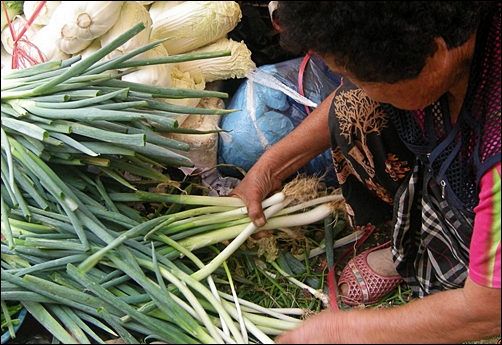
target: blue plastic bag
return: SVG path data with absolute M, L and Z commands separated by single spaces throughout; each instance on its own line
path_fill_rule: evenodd
M 252 167 L 264 152 L 288 134 L 295 128 L 308 116 L 307 109 L 313 110 L 298 102 L 284 92 L 247 79 L 239 86 L 228 104 L 228 109 L 239 109 L 239 111 L 221 116 L 219 126 L 226 131 L 219 134 L 218 155 L 218 164 L 233 164 L 247 171 Z M 319 105 L 334 89 L 340 85 L 340 76 L 330 71 L 323 61 L 319 57 L 311 56 L 303 72 L 303 90 L 305 98 Z M 260 70 L 269 74 L 294 91 L 300 92 L 298 85 L 300 68 L 305 58 L 301 57 L 279 63 L 260 66 Z M 324 176 L 323 182 L 327 185 L 338 187 L 338 182 L 335 174 L 330 150 L 328 149 L 296 172 L 308 175 Z M 236 177 L 240 175 L 237 169 L 227 166 L 219 166 L 219 171 L 224 175 Z

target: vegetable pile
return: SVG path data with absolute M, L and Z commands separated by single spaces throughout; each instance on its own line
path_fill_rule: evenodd
M 227 38 L 226 34 L 236 27 L 242 16 L 240 6 L 234 1 L 83 1 L 77 2 L 65 1 L 1 1 L 8 13 L 8 21 L 2 8 L 2 68 L 16 68 L 53 60 L 64 60 L 76 55 L 86 57 L 112 41 L 138 22 L 145 23 L 145 29 L 101 58 L 105 61 L 125 54 L 154 41 L 163 40 L 161 44 L 133 58 L 138 59 L 148 57 L 174 55 L 200 51 L 210 51 L 231 50 L 231 55 L 214 59 L 211 63 L 197 66 L 187 62 L 138 66 L 135 72 L 127 75 L 122 79 L 150 85 L 189 88 L 199 90 L 205 89 L 208 82 L 233 78 L 243 78 L 246 73 L 256 68 L 246 44 Z M 167 102 L 182 105 L 196 106 L 200 98 L 184 99 L 166 99 Z M 122 71 L 127 67 L 116 66 Z
M 166 172 L 172 167 L 192 166 L 191 160 L 171 150 L 189 150 L 185 143 L 164 137 L 158 133 L 180 131 L 176 118 L 181 114 L 220 115 L 234 110 L 197 108 L 164 102 L 159 99 L 224 98 L 229 96 L 221 92 L 144 84 L 125 80 L 131 69 L 230 56 L 231 50 L 208 51 L 153 57 L 145 54 L 170 39 L 163 38 L 109 58 L 104 58 L 145 30 L 144 22 L 138 22 L 109 42 L 84 58 L 80 55 L 41 63 L 2 74 L 1 99 L 1 154 L 2 308 L 5 314 L 4 303 L 18 301 L 62 343 L 103 343 L 106 339 L 119 337 L 127 343 L 141 343 L 156 340 L 172 343 L 272 343 L 275 335 L 298 325 L 305 313 L 297 304 L 270 307 L 246 298 L 250 289 L 238 289 L 239 284 L 249 284 L 251 278 L 240 265 L 238 257 L 281 289 L 263 258 L 285 279 L 317 299 L 324 308 L 328 302 L 321 280 L 311 280 L 313 286 L 298 279 L 298 268 L 308 256 L 297 257 L 260 246 L 258 251 L 248 250 L 250 235 L 265 229 L 279 229 L 290 235 L 300 227 L 321 222 L 337 213 L 342 199 L 340 193 L 329 193 L 317 185 L 317 180 L 296 179 L 263 203 L 268 222 L 263 228 L 256 228 L 250 221 L 242 201 L 236 198 L 202 196 L 197 185 L 173 180 Z M 353 235 L 334 243 L 340 245 L 356 240 Z M 166 192 L 151 192 L 162 187 Z

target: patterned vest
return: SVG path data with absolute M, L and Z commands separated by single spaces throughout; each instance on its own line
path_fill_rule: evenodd
M 500 149 L 501 113 L 501 51 L 500 40 L 501 18 L 501 4 L 497 3 L 497 9 L 483 23 L 477 33 L 476 47 L 466 96 L 456 124 L 451 124 L 446 95 L 422 111 L 402 111 L 387 105 L 383 106 L 402 140 L 408 148 L 418 159 L 409 180 L 396 193 L 394 202 L 393 243 L 393 252 L 397 270 L 416 294 L 421 297 L 442 290 L 462 287 L 468 274 L 470 240 L 472 236 L 474 217 L 473 209 L 479 202 L 479 182 L 482 175 L 501 159 Z

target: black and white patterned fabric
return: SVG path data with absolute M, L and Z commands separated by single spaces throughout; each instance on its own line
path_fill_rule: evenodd
M 395 219 L 393 233 L 393 244 L 392 249 L 397 270 L 408 285 L 419 298 L 440 291 L 462 287 L 468 274 L 468 258 L 470 238 L 472 234 L 473 218 L 467 218 L 453 208 L 449 206 L 447 201 L 440 196 L 441 190 L 431 190 L 429 185 L 430 175 L 418 160 L 409 179 L 398 191 L 395 198 Z

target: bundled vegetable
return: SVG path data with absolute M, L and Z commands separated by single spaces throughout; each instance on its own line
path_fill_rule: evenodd
M 151 36 L 151 40 L 155 40 L 167 38 L 172 38 L 163 43 L 169 55 L 185 53 L 211 43 L 224 36 L 235 28 L 242 17 L 242 13 L 239 4 L 234 1 L 186 1 L 165 11 L 153 20 Z
M 247 231 L 232 231 L 236 224 L 250 230 L 253 226 L 240 199 L 202 196 L 185 194 L 113 193 L 115 187 L 77 174 L 78 179 L 71 178 L 72 170 L 64 180 L 68 188 L 99 191 L 81 199 L 80 211 L 87 215 L 83 233 L 92 245 L 91 251 L 82 246 L 69 219 L 55 211 L 36 210 L 33 223 L 24 220 L 20 211 L 12 210 L 8 216 L 15 245 L 11 251 L 3 244 L 2 300 L 21 300 L 23 304 L 56 338 L 65 343 L 90 343 L 90 337 L 99 342 L 103 342 L 85 323 L 90 322 L 115 337 L 119 336 L 129 343 L 139 343 L 137 336 L 152 338 L 171 343 L 273 343 L 272 337 L 297 326 L 302 319 L 288 315 L 303 316 L 304 312 L 296 308 L 268 309 L 250 301 L 239 298 L 226 262 L 238 249 Z M 316 222 L 336 211 L 336 202 L 342 200 L 340 195 L 312 195 L 304 200 L 305 191 L 296 196 L 287 191 L 304 181 L 300 178 L 287 185 L 283 191 L 264 201 L 263 206 L 271 224 L 263 228 L 254 228 L 251 232 L 286 226 L 294 227 Z M 166 214 L 147 219 L 136 219 L 133 213 L 120 212 L 132 199 L 170 207 Z M 321 290 L 298 281 L 280 268 L 279 273 L 326 303 L 327 295 Z M 213 244 L 222 240 L 222 233 L 227 233 L 226 238 L 235 240 L 220 252 Z M 210 249 L 202 252 L 187 245 L 183 239 L 198 236 L 198 249 Z M 107 202 L 103 205 L 99 202 L 104 196 Z M 292 205 L 280 211 L 287 204 Z M 216 272 L 222 266 L 224 271 Z
M 100 37 L 101 45 L 106 45 L 113 41 L 118 36 L 122 34 L 138 22 L 143 22 L 145 25 L 145 30 L 139 33 L 121 46 L 116 49 L 106 56 L 105 59 L 110 59 L 127 53 L 145 45 L 149 42 L 152 23 L 149 13 L 143 5 L 135 1 L 125 1 L 120 10 L 118 19 L 110 29 Z M 148 53 L 144 53 L 132 58 L 135 59 L 139 59 Z
M 218 115 L 232 110 L 181 107 L 158 101 L 153 98 L 224 97 L 224 93 L 142 85 L 121 80 L 107 73 L 108 68 L 115 70 L 155 63 L 177 63 L 196 58 L 209 58 L 229 55 L 229 51 L 176 55 L 152 59 L 130 60 L 162 42 L 155 42 L 109 61 L 98 62 L 111 51 L 145 28 L 141 22 L 85 59 L 74 57 L 64 61 L 52 61 L 2 75 L 2 169 L 2 301 L 18 301 L 62 343 L 104 342 L 90 327 L 89 323 L 129 343 L 139 343 L 138 337 L 152 338 L 171 343 L 273 343 L 272 337 L 298 325 L 300 319 L 288 315 L 299 310 L 276 312 L 239 298 L 226 263 L 252 233 L 268 228 L 295 227 L 319 221 L 336 211 L 333 201 L 342 200 L 341 195 L 311 196 L 309 200 L 303 200 L 306 192 L 318 189 L 309 184 L 299 196 L 287 192 L 288 188 L 264 201 L 263 206 L 269 222 L 265 228 L 257 228 L 252 224 L 240 199 L 189 195 L 189 189 L 175 195 L 179 187 L 157 169 L 169 164 L 190 164 L 181 156 L 170 153 L 166 146 L 183 146 L 179 143 L 156 135 L 156 129 L 177 131 L 176 121 L 170 117 L 181 112 Z M 162 183 L 171 187 L 171 193 L 149 193 L 141 187 L 144 180 L 154 185 Z M 138 203 L 157 210 L 140 212 L 131 206 Z M 317 286 L 311 289 L 320 299 L 327 296 Z M 221 251 L 215 246 L 228 239 L 234 240 Z
M 61 37 L 55 43 L 62 51 L 68 54 L 75 54 L 89 46 L 95 38 L 99 37 L 106 33 L 117 21 L 119 17 L 121 8 L 125 1 L 63 1 L 56 9 L 47 25 L 55 27 L 56 30 L 60 32 Z
M 144 223 L 133 210 L 125 205 L 116 205 L 109 198 L 100 179 L 104 177 L 118 182 L 113 188 L 136 188 L 119 173 L 125 172 L 164 183 L 170 180 L 154 169 L 170 162 L 176 165 L 191 164 L 184 157 L 170 153 L 166 145 L 181 147 L 180 143 L 155 135 L 154 127 L 175 129 L 177 123 L 168 117 L 175 111 L 221 114 L 227 111 L 170 106 L 169 111 L 163 103 L 157 103 L 151 96 L 180 98 L 209 96 L 224 97 L 225 93 L 168 88 L 150 87 L 114 79 L 104 72 L 109 68 L 126 68 L 151 63 L 164 63 L 190 59 L 196 56 L 174 56 L 161 59 L 128 61 L 127 59 L 162 43 L 156 42 L 108 62 L 96 63 L 112 50 L 121 45 L 145 27 L 139 23 L 111 43 L 82 61 L 77 57 L 62 61 L 49 62 L 2 75 L 2 153 L 2 267 L 18 270 L 27 261 L 16 258 L 17 252 L 8 253 L 9 250 L 22 250 L 19 234 L 34 234 L 39 229 L 47 235 L 50 228 L 66 237 L 64 249 L 72 248 L 82 252 L 77 257 L 64 254 L 60 259 L 68 263 L 87 258 L 96 245 L 101 246 L 113 240 L 117 230 L 139 226 L 147 229 L 158 220 Z M 46 310 L 40 303 L 40 298 L 31 299 L 21 294 L 14 296 L 63 343 L 89 342 L 83 333 L 68 334 L 60 325 L 51 323 Z M 184 336 L 172 323 L 160 326 L 159 321 L 151 320 L 146 328 L 147 332 L 167 341 L 186 342 L 202 341 L 211 342 L 194 320 L 191 325 L 197 333 Z M 115 306 L 108 310 L 104 305 L 92 311 L 92 318 L 101 317 L 108 322 L 126 339 L 132 339 L 120 324 Z M 61 307 L 49 303 L 48 308 L 65 323 L 67 319 L 61 315 L 78 315 L 72 308 L 79 307 L 67 299 Z M 3 282 L 20 283 L 8 270 L 2 269 L 2 300 L 10 300 Z M 181 310 L 181 307 L 161 307 L 165 317 L 170 317 L 172 310 Z M 90 190 L 96 191 L 106 201 L 107 209 L 98 200 L 92 201 L 95 196 Z M 75 280 L 86 286 L 89 277 L 77 274 Z M 204 55 L 205 58 L 227 55 L 227 51 Z M 82 166 L 100 170 L 102 175 L 96 175 L 96 170 L 89 174 L 87 169 L 78 169 Z M 147 280 L 143 280 L 145 291 L 155 289 Z M 128 314 L 137 315 L 131 311 L 132 306 L 125 309 Z M 165 302 L 170 296 L 164 295 L 159 298 Z M 73 275 L 70 264 L 67 273 Z M 125 326 L 137 330 L 134 324 Z M 138 317 L 143 321 L 152 317 Z M 34 265 L 41 262 L 28 260 Z M 38 293 L 41 284 L 36 283 Z M 158 291 L 151 296 L 160 296 Z
M 197 62 L 184 62 L 179 64 L 178 67 L 182 72 L 189 72 L 192 76 L 196 76 L 200 75 L 207 82 L 212 82 L 218 80 L 224 80 L 234 78 L 244 78 L 247 73 L 256 69 L 256 65 L 251 58 L 251 53 L 244 41 L 238 42 L 228 38 L 223 37 L 203 47 L 197 49 L 191 52 L 205 52 L 223 50 L 231 50 L 231 56 L 214 59 L 211 63 Z
M 9 170 L 2 169 L 2 184 L 9 193 L 5 196 L 2 188 L 2 199 L 13 207 L 22 207 L 27 220 L 31 218 L 31 210 L 21 205 L 26 205 L 23 195 L 17 192 L 20 182 L 24 187 L 24 181 L 15 176 L 16 168 L 20 163 L 33 162 L 28 166 L 41 167 L 47 171 L 47 182 L 55 175 L 44 162 L 80 166 L 89 164 L 130 188 L 134 188 L 117 170 L 128 171 L 134 174 L 163 181 L 169 180 L 149 165 L 193 166 L 189 159 L 168 149 L 189 150 L 189 146 L 185 143 L 163 137 L 154 130 L 176 131 L 177 123 L 173 118 L 182 112 L 222 114 L 228 111 L 170 106 L 163 102 L 153 100 L 151 96 L 176 98 L 209 96 L 226 97 L 225 93 L 171 88 L 150 87 L 114 79 L 110 74 L 103 73 L 109 68 L 129 67 L 148 62 L 135 60 L 132 66 L 126 61 L 127 55 L 117 58 L 106 63 L 94 64 L 111 51 L 145 28 L 143 23 L 138 23 L 111 44 L 102 48 L 84 60 L 79 61 L 78 57 L 63 61 L 53 61 L 2 75 L 2 151 Z M 68 212 L 73 212 L 73 206 L 68 209 L 67 200 L 58 198 L 58 188 L 50 190 Z M 159 44 L 154 42 L 133 52 L 129 56 L 137 55 Z M 167 57 L 162 60 L 156 59 L 148 63 L 166 63 L 168 58 L 180 59 L 180 57 Z M 206 57 L 225 55 L 229 52 L 206 54 Z M 74 219 L 76 229 L 81 228 L 80 222 Z M 32 178 L 39 174 L 35 170 Z M 195 58 L 186 55 L 185 59 Z M 36 180 L 30 183 L 37 185 Z

